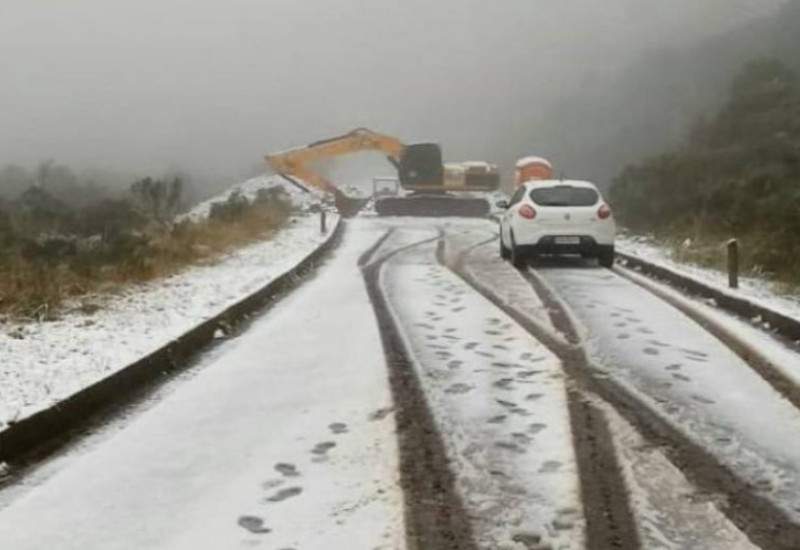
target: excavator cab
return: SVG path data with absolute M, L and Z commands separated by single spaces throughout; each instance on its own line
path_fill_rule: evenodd
M 441 147 L 434 143 L 407 144 L 401 153 L 397 167 L 399 179 L 403 188 L 413 191 L 438 190 L 442 189 L 444 181 L 444 166 Z

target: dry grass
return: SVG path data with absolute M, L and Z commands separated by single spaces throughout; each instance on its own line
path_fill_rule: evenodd
M 783 295 L 794 296 L 800 295 L 800 257 L 791 262 L 792 252 L 776 247 L 767 235 L 758 235 L 754 234 L 739 239 L 740 261 L 740 274 L 745 277 L 752 277 L 771 283 L 776 292 Z M 688 247 L 684 241 L 667 238 L 658 239 L 662 245 L 671 250 L 673 258 L 679 262 L 711 269 L 727 275 L 728 265 L 726 239 L 720 237 L 716 238 L 694 239 Z M 775 262 L 773 256 L 787 253 L 790 257 L 789 261 Z M 772 270 L 764 268 L 766 262 L 780 267 Z
M 56 317 L 66 301 L 82 296 L 112 291 L 126 285 L 151 281 L 172 275 L 193 264 L 213 262 L 231 251 L 251 243 L 270 239 L 288 219 L 288 212 L 255 206 L 249 208 L 234 220 L 227 221 L 211 220 L 201 223 L 154 229 L 126 254 L 111 258 L 89 253 L 72 256 L 56 263 L 30 258 L 18 250 L 7 251 L 0 262 L 0 312 L 7 317 L 44 319 Z

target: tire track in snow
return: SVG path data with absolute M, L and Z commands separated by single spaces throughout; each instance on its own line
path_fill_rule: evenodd
M 767 359 L 761 355 L 757 349 L 736 334 L 705 316 L 684 297 L 678 297 L 652 283 L 645 277 L 629 270 L 616 266 L 614 272 L 670 304 L 692 319 L 734 352 L 760 376 L 780 394 L 793 404 L 796 408 L 800 409 L 800 389 L 794 380 L 786 376 Z
M 571 358 L 570 363 L 576 379 L 588 390 L 610 404 L 651 443 L 663 448 L 670 461 L 683 471 L 687 479 L 704 494 L 719 496 L 720 508 L 731 521 L 757 545 L 772 550 L 795 550 L 800 547 L 800 526 L 792 522 L 782 510 L 767 498 L 756 493 L 753 486 L 720 461 L 709 451 L 684 434 L 670 422 L 653 410 L 636 395 L 606 375 L 594 365 L 581 345 L 562 346 L 560 351 L 554 348 L 555 352 Z M 580 342 L 581 338 L 569 309 L 535 270 L 527 269 L 522 272 L 551 311 L 553 324 L 570 342 Z M 557 346 L 559 341 L 550 337 Z
M 572 549 L 585 548 L 585 525 L 578 471 L 569 418 L 567 387 L 560 361 L 526 331 L 437 260 L 435 248 L 431 243 L 394 258 L 380 280 L 398 322 L 445 443 L 458 488 L 472 521 L 474 536 L 482 549 Z M 473 233 L 466 241 L 484 237 Z
M 455 488 L 455 478 L 450 470 L 445 447 L 406 349 L 401 335 L 390 312 L 387 300 L 380 288 L 379 280 L 381 269 L 388 260 L 408 249 L 435 241 L 438 237 L 403 246 L 375 260 L 373 255 L 392 237 L 393 231 L 389 231 L 360 260 L 361 270 L 375 313 L 382 339 L 396 411 L 396 417 L 400 455 L 400 476 L 406 502 L 405 511 L 408 550 L 477 550 L 472 534 L 469 518 Z
M 586 399 L 578 386 L 571 384 L 568 388 L 568 403 L 574 446 L 577 454 L 582 496 L 587 524 L 586 538 L 593 548 L 617 548 L 631 549 L 640 548 L 636 523 L 628 501 L 627 489 L 618 464 L 611 435 L 603 414 Z M 559 357 L 566 373 L 574 380 L 576 372 L 583 367 L 580 363 L 581 356 L 577 348 L 554 335 L 539 323 L 522 314 L 501 299 L 488 287 L 478 282 L 466 268 L 466 262 L 472 252 L 496 240 L 494 237 L 465 249 L 454 257 L 454 261 L 448 263 L 443 253 L 438 260 L 508 315 L 527 331 Z

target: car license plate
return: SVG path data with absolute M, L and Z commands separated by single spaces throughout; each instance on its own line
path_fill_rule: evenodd
M 554 241 L 556 245 L 580 245 L 580 237 L 564 236 L 566 237 L 555 237 Z

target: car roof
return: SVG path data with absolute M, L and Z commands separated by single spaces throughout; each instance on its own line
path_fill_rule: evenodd
M 577 180 L 531 180 L 524 183 L 527 188 L 531 189 L 535 188 L 550 187 L 568 186 L 582 188 L 588 188 L 599 192 L 597 186 L 589 181 Z

